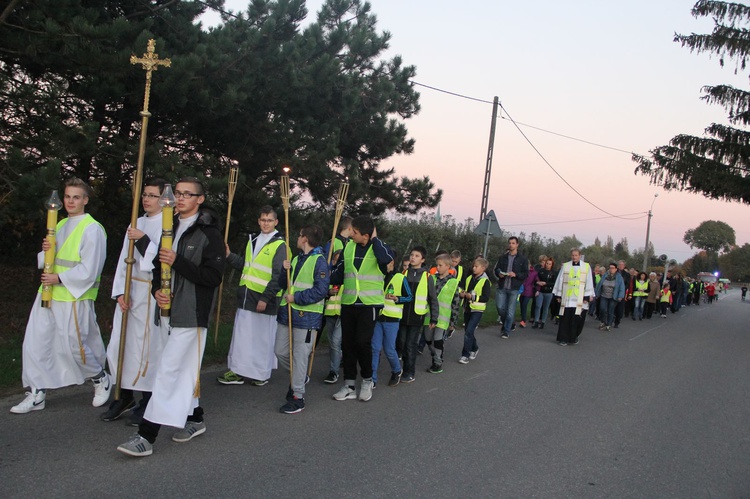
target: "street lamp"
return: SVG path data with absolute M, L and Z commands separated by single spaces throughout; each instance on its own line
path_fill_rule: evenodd
M 650 207 L 648 213 L 647 228 L 645 245 L 644 252 L 643 266 L 642 268 L 644 272 L 647 272 L 649 256 L 649 251 L 650 227 L 652 215 L 652 211 L 654 203 L 659 194 L 655 193 Z

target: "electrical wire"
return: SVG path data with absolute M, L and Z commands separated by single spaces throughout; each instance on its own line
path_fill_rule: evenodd
M 555 224 L 572 223 L 590 221 L 608 219 L 613 217 L 610 216 L 603 217 L 598 217 L 582 219 L 562 221 L 546 222 L 539 222 L 516 224 L 504 224 L 503 227 L 514 227 L 534 225 L 546 225 Z M 617 217 L 620 218 L 633 215 L 640 214 L 640 216 L 632 218 L 622 218 L 628 220 L 636 220 L 644 218 L 649 215 L 647 212 L 634 212 L 636 213 L 625 214 Z

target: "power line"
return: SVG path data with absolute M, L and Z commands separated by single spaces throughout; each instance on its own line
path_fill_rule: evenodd
M 503 227 L 513 227 L 533 225 L 546 225 L 555 224 L 572 223 L 589 221 L 600 220 L 604 219 L 613 218 L 612 216 L 606 216 L 604 217 L 598 217 L 574 220 L 547 222 L 524 223 L 522 224 L 511 224 L 503 225 Z M 633 213 L 616 216 L 618 218 L 639 214 L 640 216 L 632 218 L 622 218 L 628 220 L 636 220 L 644 218 L 648 216 L 647 212 L 637 212 Z

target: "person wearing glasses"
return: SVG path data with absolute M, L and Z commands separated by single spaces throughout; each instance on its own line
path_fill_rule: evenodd
M 164 341 L 157 328 L 153 327 L 155 305 L 150 293 L 154 266 L 153 261 L 157 253 L 162 230 L 162 207 L 158 204 L 166 182 L 160 178 L 152 178 L 145 181 L 141 199 L 144 215 L 137 220 L 136 227 L 128 227 L 117 264 L 111 296 L 117 303 L 113 317 L 111 337 L 107 349 L 107 357 L 110 373 L 117 373 L 118 367 L 122 314 L 127 311 L 127 327 L 121 379 L 120 398 L 111 403 L 108 410 L 99 416 L 102 421 L 109 422 L 117 420 L 135 405 L 134 391 L 142 392 L 142 396 L 138 406 L 133 409 L 129 422 L 130 426 L 137 426 L 141 420 L 150 396 Z M 134 241 L 134 258 L 129 303 L 124 295 L 127 265 L 125 261 L 130 241 Z
M 267 384 L 273 369 L 277 368 L 277 359 L 274 353 L 276 334 L 276 317 L 279 303 L 277 296 L 280 290 L 279 279 L 287 252 L 283 237 L 276 229 L 278 222 L 277 214 L 271 206 L 263 206 L 258 221 L 261 230 L 257 233 L 250 234 L 244 257 L 233 253 L 226 247 L 227 262 L 235 268 L 242 270 L 237 296 L 238 305 L 227 363 L 229 371 L 217 378 L 218 382 L 225 385 L 242 385 L 248 377 L 251 385 L 260 386 Z
M 137 432 L 126 442 L 118 446 L 117 450 L 131 456 L 140 457 L 152 455 L 154 443 L 163 425 L 180 428 L 172 437 L 174 442 L 183 443 L 206 432 L 203 409 L 200 405 L 200 372 L 205 345 L 210 312 L 213 308 L 216 291 L 222 280 L 225 261 L 225 249 L 218 216 L 213 210 L 202 206 L 205 200 L 204 187 L 197 178 L 182 178 L 176 185 L 174 193 L 179 214 L 175 219 L 173 250 L 161 247 L 152 264 L 168 263 L 172 269 L 172 288 L 171 297 L 162 292 L 160 272 L 153 272 L 152 293 L 160 309 L 172 305 L 169 317 L 156 316 L 159 321 L 160 333 L 165 340 L 163 351 L 154 377 L 153 390 Z

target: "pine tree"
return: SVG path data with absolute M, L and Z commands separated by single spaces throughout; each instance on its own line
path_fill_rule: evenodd
M 730 125 L 712 124 L 705 129 L 705 136 L 676 135 L 668 145 L 658 147 L 650 151 L 650 156 L 633 155 L 633 160 L 637 163 L 636 172 L 650 177 L 651 183 L 659 185 L 668 190 L 683 190 L 703 194 L 710 198 L 750 203 L 750 133 L 745 129 L 750 121 L 750 91 L 726 85 L 704 86 L 702 99 L 711 104 L 719 104 L 727 110 Z M 745 71 L 750 48 L 750 7 L 741 4 L 718 1 L 701 0 L 696 3 L 692 10 L 693 17 L 713 17 L 715 24 L 712 34 L 675 35 L 675 41 L 694 52 L 717 54 L 722 67 L 729 59 L 735 61 L 737 72 Z

